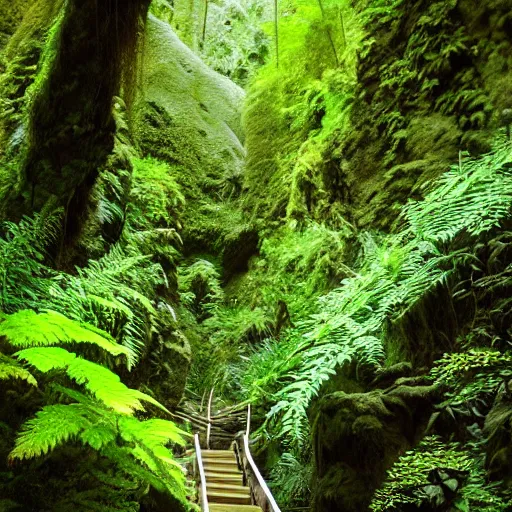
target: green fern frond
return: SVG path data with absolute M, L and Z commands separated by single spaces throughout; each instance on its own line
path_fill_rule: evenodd
M 170 442 L 182 446 L 186 444 L 185 438 L 190 437 L 190 434 L 178 428 L 173 422 L 160 419 L 154 419 L 143 421 L 139 421 L 133 418 L 125 417 L 120 421 L 119 426 L 121 434 L 127 442 L 133 442 L 135 441 L 142 442 L 150 448 L 156 454 L 160 447 L 164 446 Z M 168 455 L 159 458 L 175 465 L 175 461 L 168 460 Z
M 144 411 L 141 400 L 146 401 L 169 413 L 167 409 L 152 397 L 134 389 L 129 388 L 121 382 L 119 376 L 105 367 L 82 358 L 60 347 L 43 347 L 21 350 L 15 354 L 17 358 L 25 361 L 44 373 L 56 369 L 65 371 L 67 376 L 83 386 L 99 400 L 112 409 L 119 413 L 131 415 L 136 411 Z
M 133 318 L 133 313 L 130 308 L 120 301 L 114 298 L 113 299 L 109 299 L 89 293 L 87 294 L 87 298 L 91 303 L 103 308 L 111 310 L 115 312 L 119 312 L 123 314 L 128 318 Z
M 58 390 L 80 401 L 69 405 L 58 404 L 46 406 L 23 425 L 9 458 L 22 460 L 35 458 L 46 454 L 69 441 L 78 441 L 89 446 L 110 459 L 123 471 L 129 475 L 148 483 L 160 491 L 170 493 L 185 503 L 185 494 L 184 489 L 185 479 L 183 470 L 173 458 L 172 453 L 165 445 L 171 442 L 184 445 L 183 432 L 171 422 L 162 420 L 150 420 L 142 422 L 134 418 L 118 415 L 76 391 L 57 386 Z
M 273 364 L 275 369 L 283 368 L 285 372 L 268 382 L 281 382 L 282 388 L 274 394 L 275 404 L 267 416 L 265 425 L 274 427 L 279 437 L 300 446 L 308 437 L 307 411 L 312 399 L 317 395 L 321 387 L 342 365 L 353 361 L 366 366 L 377 367 L 383 362 L 386 325 L 399 322 L 409 311 L 438 286 L 447 284 L 462 266 L 475 263 L 475 259 L 466 246 L 497 227 L 512 215 L 512 149 L 508 141 L 498 143 L 492 153 L 457 166 L 433 183 L 424 200 L 411 202 L 403 209 L 404 226 L 400 234 L 383 236 L 378 243 L 366 244 L 364 262 L 358 273 L 342 282 L 340 287 L 320 298 L 317 313 L 295 330 L 295 337 L 303 340 L 294 351 L 287 352 L 287 357 L 300 355 L 300 361 L 292 366 Z M 268 390 L 262 389 L 257 394 L 264 396 Z
M 10 315 L 4 315 L 0 325 L 0 336 L 4 336 L 11 345 L 17 348 L 39 346 L 47 346 L 71 343 L 90 343 L 98 346 L 113 355 L 128 355 L 129 351 L 121 345 L 117 344 L 113 338 L 107 333 L 89 324 L 71 320 L 61 314 L 54 311 L 49 311 L 39 314 L 32 310 L 22 310 Z
M 18 433 L 15 446 L 9 455 L 9 459 L 30 459 L 44 455 L 58 446 L 78 436 L 79 432 L 91 426 L 87 408 L 80 404 L 64 405 L 58 404 L 43 407 L 34 417 L 26 422 Z
M 402 214 L 410 226 L 412 234 L 425 240 L 444 243 L 465 231 L 473 236 L 477 236 L 499 225 L 501 220 L 510 215 L 512 200 L 512 173 L 509 166 L 512 161 L 512 150 L 508 141 L 497 145 L 493 152 L 476 160 L 472 160 L 459 167 L 454 167 L 431 185 L 432 190 L 423 201 L 410 202 L 404 209 Z
M 17 379 L 23 380 L 32 385 L 37 387 L 37 381 L 29 371 L 24 368 L 16 361 L 7 356 L 0 354 L 0 380 Z
M 153 302 L 155 290 L 158 286 L 166 286 L 166 278 L 161 266 L 152 262 L 150 256 L 143 256 L 138 251 L 135 255 L 117 245 L 111 248 L 110 252 L 99 260 L 91 260 L 86 268 L 77 268 L 77 275 L 63 275 L 53 281 L 49 291 L 43 303 L 44 307 L 61 312 L 73 320 L 95 325 L 107 331 L 126 348 L 129 370 L 135 365 L 157 323 L 157 312 Z

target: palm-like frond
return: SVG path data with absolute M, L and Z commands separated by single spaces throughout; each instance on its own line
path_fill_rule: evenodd
M 30 459 L 46 454 L 60 445 L 76 437 L 81 431 L 90 427 L 91 423 L 87 409 L 80 404 L 65 405 L 58 404 L 45 407 L 36 413 L 35 417 L 25 422 L 17 437 L 15 447 L 10 454 L 10 459 Z
M 137 390 L 129 388 L 121 382 L 119 376 L 105 367 L 82 358 L 60 347 L 42 347 L 21 350 L 14 355 L 19 359 L 25 361 L 44 373 L 54 370 L 64 370 L 69 378 L 82 385 L 100 401 L 118 413 L 132 414 L 136 411 L 144 411 L 141 400 L 149 402 L 167 412 L 167 409 L 152 397 Z
M 35 417 L 25 422 L 16 440 L 15 446 L 9 455 L 10 459 L 30 459 L 44 455 L 67 442 L 77 440 L 108 458 L 129 475 L 137 477 L 164 492 L 168 492 L 185 502 L 183 471 L 174 459 L 171 451 L 166 447 L 170 443 L 184 445 L 184 433 L 171 421 L 157 420 L 140 421 L 135 418 L 119 415 L 77 392 L 66 388 L 58 387 L 60 391 L 72 398 L 77 399 L 79 403 L 49 405 L 37 412 Z
M 507 141 L 497 145 L 493 152 L 478 159 L 470 160 L 463 165 L 455 167 L 430 185 L 432 189 L 423 201 L 410 202 L 403 210 L 402 215 L 410 227 L 411 232 L 419 238 L 433 242 L 446 242 L 464 231 L 477 236 L 499 225 L 504 218 L 510 215 L 512 200 L 512 171 L 510 167 L 512 160 L 512 149 Z
M 49 215 L 44 213 L 36 214 L 32 218 L 24 217 L 19 223 L 7 222 L 2 223 L 2 231 L 4 235 L 0 237 L 0 307 L 2 311 L 11 312 L 23 307 L 36 307 L 48 286 L 48 277 L 54 273 L 44 266 L 45 247 L 55 241 L 59 231 L 60 219 L 60 212 Z

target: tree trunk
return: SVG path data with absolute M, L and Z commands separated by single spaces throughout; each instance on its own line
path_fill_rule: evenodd
M 115 125 L 112 114 L 112 100 L 123 84 L 125 95 L 129 93 L 136 61 L 136 51 L 141 22 L 145 18 L 150 0 L 66 0 L 50 30 L 32 90 L 32 101 L 27 107 L 28 118 L 16 195 L 11 190 L 3 200 L 3 216 L 16 220 L 23 215 L 39 211 L 50 201 L 66 210 L 62 237 L 64 246 L 70 245 L 80 232 L 90 191 L 100 168 L 113 148 Z

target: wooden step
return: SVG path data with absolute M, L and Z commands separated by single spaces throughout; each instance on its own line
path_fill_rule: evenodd
M 250 488 L 247 486 L 232 484 L 213 482 L 207 482 L 207 491 L 220 492 L 225 492 L 223 491 L 231 492 L 242 495 L 242 494 L 246 494 L 250 497 Z
M 243 505 L 223 504 L 219 504 L 213 503 L 209 505 L 210 512 L 262 512 L 261 508 L 257 506 L 251 505 Z
M 237 461 L 235 457 L 231 458 L 225 457 L 222 458 L 218 457 L 211 458 L 205 457 L 202 458 L 204 464 L 215 464 L 220 463 L 237 464 Z
M 236 463 L 224 462 L 217 462 L 213 463 L 211 462 L 203 461 L 203 465 L 206 472 L 210 472 L 235 473 L 239 472 L 238 466 Z
M 203 459 L 206 458 L 236 458 L 233 450 L 201 450 L 201 454 Z
M 220 491 L 212 490 L 211 492 L 207 487 L 207 494 L 208 502 L 215 503 L 234 504 L 247 505 L 251 505 L 251 499 L 250 494 L 224 490 Z
M 213 471 L 209 472 L 205 472 L 206 482 L 223 482 L 231 484 L 234 483 L 239 483 L 241 486 L 243 482 L 243 477 L 242 473 L 238 471 L 236 472 L 216 472 Z
M 203 458 L 202 461 L 203 461 L 203 465 L 217 465 L 228 464 L 237 466 L 238 464 L 236 459 L 235 458 L 229 459 L 231 458 Z

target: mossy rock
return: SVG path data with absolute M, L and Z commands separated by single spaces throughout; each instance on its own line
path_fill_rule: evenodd
M 14 33 L 21 22 L 26 12 L 36 0 L 0 0 L 0 51 L 8 41 L 10 36 Z
M 138 368 L 137 373 L 139 378 L 144 375 L 144 382 L 168 408 L 174 409 L 182 399 L 191 362 L 192 353 L 189 341 L 182 331 L 173 326 L 172 319 L 166 318 L 167 329 L 162 327 L 157 337 L 153 342 L 148 352 L 151 357 L 146 357 L 142 363 L 143 368 Z
M 217 178 L 240 170 L 244 156 L 240 118 L 240 110 L 244 95 L 243 90 L 228 79 L 211 70 L 186 46 L 178 38 L 169 25 L 150 15 L 147 22 L 145 48 L 142 64 L 141 78 L 142 82 L 141 93 L 137 99 L 135 132 L 137 141 L 144 152 L 182 166 L 185 172 L 177 178 L 182 180 L 189 197 L 208 187 L 207 178 Z
M 224 238 L 222 257 L 222 261 L 224 272 L 224 280 L 228 281 L 235 273 L 247 272 L 249 259 L 258 251 L 259 238 L 257 230 L 250 226 L 240 226 L 240 229 L 234 231 Z
M 433 386 L 414 386 L 402 384 L 385 391 L 377 390 L 365 393 L 354 393 L 334 392 L 321 398 L 317 406 L 313 427 L 313 443 L 315 455 L 315 469 L 317 485 L 314 495 L 315 512 L 332 512 L 342 510 L 346 512 L 361 512 L 368 509 L 373 493 L 385 478 L 386 471 L 401 453 L 413 446 L 422 436 L 434 402 L 438 399 L 439 389 Z
M 352 131 L 341 143 L 345 161 L 345 170 L 353 202 L 354 220 L 357 226 L 393 230 L 398 209 L 409 197 L 420 198 L 423 193 L 422 185 L 457 163 L 459 151 L 468 151 L 474 155 L 489 152 L 491 139 L 500 127 L 500 113 L 512 107 L 512 19 L 509 0 L 487 0 L 476 3 L 470 0 L 455 2 L 403 2 L 391 10 L 384 21 L 380 16 L 370 17 L 366 27 L 369 49 L 360 54 L 355 99 L 351 112 Z M 457 58 L 445 58 L 441 47 L 447 44 L 459 47 Z M 352 3 L 357 11 L 364 11 L 371 2 Z M 420 44 L 429 49 L 429 58 L 418 57 L 422 52 Z M 440 44 L 439 34 L 443 35 L 444 44 Z
M 184 244 L 183 250 L 185 255 L 201 253 L 213 254 L 226 261 L 228 266 L 240 267 L 238 257 L 225 250 L 225 246 L 236 247 L 236 240 L 247 231 L 254 232 L 241 217 L 240 212 L 230 204 L 229 197 L 237 187 L 245 156 L 241 123 L 241 108 L 244 97 L 244 91 L 228 79 L 208 68 L 175 34 L 170 25 L 150 15 L 147 21 L 145 47 L 142 62 L 140 94 L 136 98 L 134 113 L 134 138 L 143 155 L 149 155 L 168 162 L 175 169 L 173 177 L 180 186 L 186 200 L 182 218 L 183 230 L 181 234 Z

